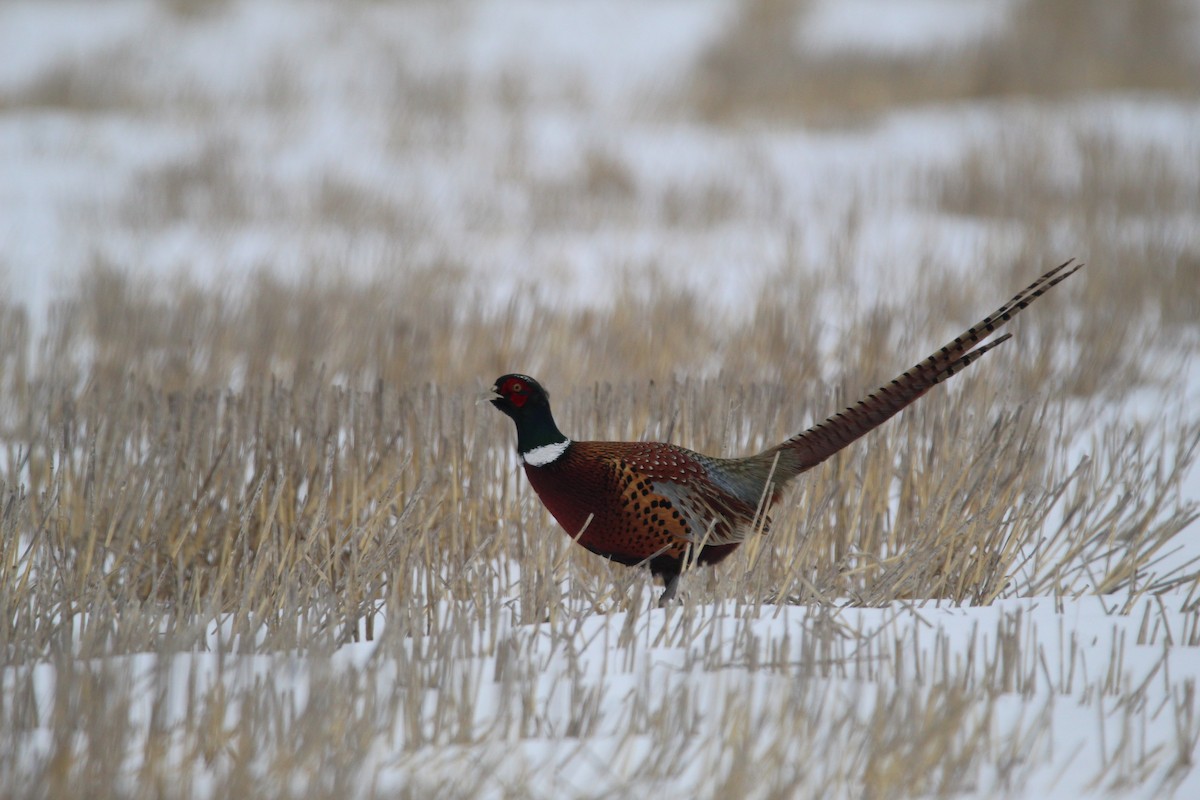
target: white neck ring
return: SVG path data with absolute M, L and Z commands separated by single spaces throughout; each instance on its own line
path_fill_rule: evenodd
M 522 460 L 527 465 L 538 467 L 547 466 L 560 458 L 571 443 L 568 438 L 560 442 L 536 447 L 520 455 Z

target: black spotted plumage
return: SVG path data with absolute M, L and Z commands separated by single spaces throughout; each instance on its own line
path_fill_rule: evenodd
M 1083 267 L 1070 260 L 1049 271 L 991 314 L 920 363 L 854 405 L 778 445 L 751 456 L 728 459 L 711 457 L 669 443 L 572 441 L 560 432 L 551 413 L 548 394 L 535 379 L 514 373 L 500 377 L 493 386 L 489 400 L 516 423 L 519 451 L 528 479 L 548 510 L 571 537 L 589 551 L 626 565 L 646 564 L 666 581 L 662 604 L 674 595 L 680 574 L 687 563 L 708 564 L 720 562 L 753 532 L 768 530 L 767 510 L 779 499 L 782 486 L 886 421 L 942 381 L 948 379 L 1012 336 L 1008 333 L 980 346 L 980 342 L 1052 287 Z

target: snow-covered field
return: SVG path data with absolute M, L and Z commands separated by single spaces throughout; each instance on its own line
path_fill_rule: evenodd
M 1 357 L 3 484 L 5 511 L 0 579 L 0 796 L 634 797 L 1200 796 L 1200 610 L 1197 440 L 1200 422 L 1200 76 L 1200 4 L 1115 4 L 1048 58 L 1022 32 L 1065 24 L 1080 4 L 923 0 L 293 3 L 112 0 L 0 4 L 0 284 L 27 340 Z M 1011 360 L 975 368 L 965 384 L 868 448 L 912 455 L 924 477 L 947 408 L 969 408 L 963 447 L 1004 451 L 1000 433 L 1053 409 L 1053 444 L 1019 478 L 983 484 L 974 497 L 1016 498 L 976 512 L 1008 530 L 1036 518 L 1038 530 L 1005 556 L 1011 566 L 989 590 L 843 594 L 868 556 L 848 554 L 822 579 L 747 559 L 684 582 L 684 603 L 657 610 L 648 579 L 571 553 L 515 473 L 508 420 L 462 399 L 503 371 L 530 370 L 550 386 L 579 436 L 658 436 L 740 452 L 806 424 L 905 368 L 1050 266 L 1075 255 L 1090 266 L 1022 317 Z M 302 298 L 308 281 L 347 314 L 324 317 L 321 303 L 284 308 L 301 355 L 289 362 L 279 329 L 260 325 L 279 349 L 261 363 L 239 355 L 216 323 L 200 330 L 236 355 L 198 380 L 207 345 L 182 336 L 188 373 L 117 360 L 134 396 L 143 387 L 219 397 L 274 371 L 285 383 L 328 363 L 332 386 L 370 376 L 421 399 L 398 401 L 401 453 L 345 490 L 338 475 L 361 438 L 365 404 L 305 394 L 305 404 L 360 412 L 322 441 L 294 497 L 299 518 L 326 484 L 351 496 L 352 514 L 312 512 L 349 553 L 358 534 L 384 532 L 389 558 L 425 548 L 443 553 L 361 592 L 372 639 L 345 643 L 322 627 L 321 603 L 350 590 L 318 581 L 274 609 L 203 593 L 135 603 L 114 578 L 145 553 L 102 551 L 97 581 L 63 579 L 85 559 L 55 561 L 55 524 L 95 544 L 176 524 L 167 487 L 105 472 L 105 423 L 61 424 L 50 382 L 71 358 L 95 364 L 143 318 L 90 318 L 105 290 L 156 297 L 168 339 L 198 307 L 253 309 L 262 297 Z M 167 474 L 177 442 L 149 411 L 126 447 Z M 856 510 L 849 540 L 902 525 L 908 488 L 893 479 L 876 516 Z M 250 511 L 288 504 L 252 452 L 237 470 Z M 813 344 L 784 363 L 728 352 L 773 338 Z M 775 527 L 784 549 L 823 490 L 806 487 Z M 741 382 L 767 387 L 714 413 L 695 397 Z M 839 496 L 872 479 L 865 455 L 838 468 Z M 352 367 L 356 349 L 426 370 Z M 353 336 L 386 315 L 393 348 Z M 55 507 L 78 465 L 82 500 Z M 688 397 L 680 422 L 648 405 Z M 456 336 L 478 318 L 494 326 L 477 340 Z M 679 343 L 664 309 L 692 321 Z M 111 507 L 85 488 L 112 479 Z M 802 409 L 780 408 L 803 377 Z M 215 473 L 226 451 L 195 449 Z M 879 324 L 869 350 L 850 334 Z M 99 377 L 70 378 L 82 398 Z M 620 400 L 596 387 L 641 387 Z M 184 542 L 167 559 L 183 572 Z

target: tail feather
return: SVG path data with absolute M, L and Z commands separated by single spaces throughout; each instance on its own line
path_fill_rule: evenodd
M 927 392 L 932 387 L 956 374 L 1011 337 L 1009 333 L 976 348 L 980 341 L 993 333 L 1048 290 L 1083 267 L 1071 259 L 1043 275 L 998 309 L 923 361 L 854 405 L 780 444 L 750 458 L 774 466 L 774 482 L 778 484 L 815 466 L 886 421 Z

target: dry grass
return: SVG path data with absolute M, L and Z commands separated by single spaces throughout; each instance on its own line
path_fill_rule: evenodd
M 40 750 L 35 783 L 58 797 L 81 785 L 125 786 L 116 753 L 144 750 L 136 782 L 163 786 L 177 770 L 216 769 L 218 792 L 278 793 L 282 776 L 313 770 L 309 791 L 326 797 L 362 789 L 355 772 L 379 727 L 399 726 L 394 748 L 402 773 L 431 745 L 489 749 L 492 738 L 608 735 L 615 721 L 595 706 L 600 689 L 581 670 L 564 732 L 538 716 L 530 623 L 547 622 L 551 653 L 597 613 L 624 612 L 629 632 L 647 630 L 647 576 L 600 562 L 555 533 L 512 465 L 507 421 L 472 403 L 472 391 L 527 340 L 591 341 L 588 354 L 546 353 L 543 367 L 563 373 L 558 401 L 564 427 L 602 437 L 668 437 L 713 452 L 745 452 L 843 401 L 780 366 L 780 349 L 812 342 L 814 331 L 791 329 L 792 296 L 763 297 L 759 319 L 731 325 L 715 378 L 649 382 L 643 376 L 689 364 L 709 317 L 661 286 L 631 305 L 581 315 L 510 307 L 490 317 L 453 314 L 455 290 L 429 275 L 361 288 L 259 279 L 237 295 L 135 284 L 112 270 L 99 270 L 61 304 L 31 366 L 19 355 L 31 347 L 20 311 L 5 311 L 4 553 L 0 581 L 6 675 L 5 731 L 44 727 L 63 735 Z M 702 606 L 715 600 L 892 606 L 908 600 L 990 603 L 997 598 L 1102 591 L 1124 607 L 1197 579 L 1196 567 L 1159 571 L 1154 562 L 1196 514 L 1177 500 L 1179 472 L 1194 459 L 1200 424 L 1184 418 L 1179 449 L 1164 448 L 1161 431 L 1111 427 L 1108 442 L 1078 469 L 1062 459 L 1074 428 L 1066 378 L 1044 375 L 1016 342 L 948 390 L 934 395 L 800 484 L 784 504 L 771 538 L 752 543 L 727 565 L 685 579 L 687 597 L 668 641 L 700 658 L 798 677 L 786 713 L 747 710 L 734 695 L 701 703 L 693 686 L 651 691 L 633 705 L 616 752 L 636 756 L 627 787 L 689 778 L 662 765 L 715 758 L 711 743 L 684 743 L 662 732 L 696 725 L 694 714 L 726 713 L 729 739 L 779 765 L 773 794 L 830 785 L 880 796 L 963 792 L 1000 751 L 1025 751 L 1039 736 L 1035 721 L 995 739 L 994 692 L 953 671 L 942 680 L 908 682 L 883 639 L 812 621 L 812 654 L 786 653 L 775 667 L 751 639 L 709 651 Z M 209 649 L 273 658 L 297 649 L 309 654 L 311 697 L 332 697 L 284 724 L 269 666 L 243 696 L 240 672 L 192 684 L 186 719 L 169 719 L 167 696 L 175 669 L 205 670 L 183 654 Z M 406 678 L 389 697 L 361 674 L 324 667 L 339 641 L 375 633 L 382 612 L 388 621 L 382 649 Z M 828 706 L 815 676 L 867 668 L 877 686 L 873 705 Z M 167 660 L 141 677 L 154 697 L 148 729 L 128 721 L 144 690 L 114 658 L 147 651 Z M 813 772 L 785 766 L 815 740 L 798 734 L 811 725 L 849 754 Z M 680 331 L 637 346 L 622 336 L 627 320 L 667 313 Z M 53 664 L 61 684 L 51 718 L 37 716 L 32 677 L 43 663 Z M 14 745 L 0 772 L 18 794 L 31 754 Z M 424 790 L 469 795 L 476 789 L 449 770 Z M 475 727 L 497 680 L 500 733 Z M 853 330 L 850 353 L 882 347 L 877 325 Z M 757 785 L 760 772 L 718 771 L 729 792 Z M 1030 314 L 1066 307 L 1083 293 L 1077 286 Z M 640 632 L 616 650 L 631 659 L 646 645 Z M 437 687 L 462 684 L 432 707 L 420 699 Z M 1036 402 L 1004 388 L 1041 382 Z M 466 654 L 491 664 L 460 675 Z M 185 741 L 181 756 L 158 739 Z M 778 725 L 796 735 L 763 738 Z
M 794 32 L 810 5 L 804 0 L 748 0 L 727 33 L 711 46 L 697 72 L 692 102 L 705 118 L 717 121 L 801 119 L 813 125 L 861 122 L 898 107 L 1020 96 L 1057 100 L 1089 92 L 1139 90 L 1177 93 L 1194 98 L 1197 91 L 1197 59 L 1187 33 L 1193 23 L 1194 10 L 1174 0 L 1121 0 L 1100 6 L 1081 0 L 1019 3 L 1006 29 L 975 45 L 929 55 L 893 56 L 862 52 L 815 54 L 802 51 Z
M 1114 363 L 1095 371 L 1095 376 L 1118 376 L 1117 384 L 1147 380 L 1140 361 L 1118 363 L 1122 353 L 1131 354 L 1164 341 L 1164 332 L 1187 340 L 1194 336 L 1194 322 L 1200 318 L 1200 247 L 1186 235 L 1186 221 L 1200 203 L 1200 174 L 1181 165 L 1200 163 L 1200 141 L 1157 138 L 1139 146 L 1117 146 L 1109 133 L 1097 132 L 1079 123 L 1046 132 L 1052 140 L 1032 136 L 1008 137 L 973 148 L 959 165 L 941 177 L 936 203 L 949 213 L 1016 224 L 1038 236 L 1053 237 L 1055 228 L 1068 220 L 1087 244 L 1090 258 L 1097 267 L 1084 288 L 1088 308 L 1104 308 L 1107 297 L 1120 296 L 1136 313 L 1118 315 L 1098 314 L 1085 316 L 1081 324 L 1094 352 L 1104 352 Z M 1087 393 L 1104 389 L 1099 386 L 1079 387 Z

